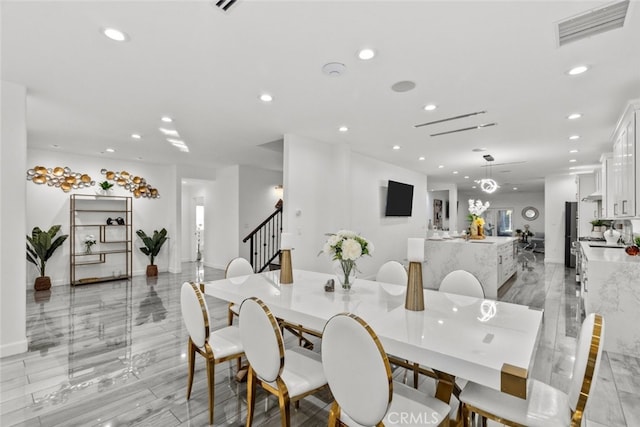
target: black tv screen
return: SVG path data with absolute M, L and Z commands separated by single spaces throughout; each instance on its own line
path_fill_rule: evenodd
M 389 180 L 388 185 L 385 216 L 411 217 L 412 213 L 413 193 L 414 187 L 411 185 Z

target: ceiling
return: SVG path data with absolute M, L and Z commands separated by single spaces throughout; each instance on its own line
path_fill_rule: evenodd
M 456 182 L 462 190 L 470 190 L 473 180 L 491 175 L 502 185 L 501 191 L 542 190 L 544 176 L 592 169 L 602 152 L 611 151 L 610 136 L 626 102 L 640 96 L 640 5 L 632 0 L 624 27 L 558 48 L 556 22 L 609 3 L 600 1 L 339 1 L 274 1 L 240 0 L 225 13 L 210 1 L 44 1 L 2 1 L 2 78 L 28 87 L 28 147 L 184 166 L 188 169 L 243 164 L 281 170 L 282 156 L 277 143 L 287 132 L 330 143 L 350 145 L 354 151 L 429 175 L 429 183 Z M 174 126 L 191 151 L 184 153 L 168 143 L 158 128 Z M 100 34 L 103 27 L 115 27 L 127 33 L 131 40 L 117 43 Z M 342 62 L 347 70 L 338 78 L 322 73 L 324 63 Z M 432 133 L 496 122 L 497 126 L 434 137 Z M 417 128 L 417 124 L 480 111 L 485 114 Z M 415 81 L 415 89 L 401 94 L 390 89 L 394 82 Z M 357 58 L 357 51 L 365 46 L 375 48 L 376 57 L 366 62 Z M 591 67 L 584 75 L 568 76 L 567 70 L 581 63 Z M 496 159 L 490 172 L 481 155 L 489 153 Z M 263 91 L 274 95 L 269 105 L 257 99 Z M 569 121 L 566 117 L 577 110 L 584 117 Z M 170 125 L 159 121 L 164 114 L 175 119 Z M 422 107 L 433 102 L 439 108 L 429 112 Z M 572 133 L 582 136 L 577 142 L 567 139 Z M 131 139 L 131 133 L 140 133 L 142 140 Z M 349 132 L 337 131 L 344 124 Z M 486 152 L 471 151 L 484 146 Z

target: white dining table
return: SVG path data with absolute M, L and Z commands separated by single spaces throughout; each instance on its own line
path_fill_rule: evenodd
M 378 335 L 387 353 L 457 377 L 469 380 L 522 398 L 526 397 L 526 382 L 533 363 L 543 312 L 521 305 L 463 296 L 424 289 L 425 311 L 411 311 L 404 308 L 406 287 L 357 278 L 349 293 L 342 291 L 338 282 L 334 292 L 325 292 L 325 284 L 330 279 L 335 279 L 335 275 L 302 270 L 293 270 L 293 284 L 279 284 L 279 271 L 275 271 L 208 282 L 203 283 L 204 294 L 238 304 L 248 297 L 258 297 L 269 307 L 275 316 L 288 322 L 321 333 L 327 321 L 336 314 L 346 312 L 354 313 L 364 319 Z

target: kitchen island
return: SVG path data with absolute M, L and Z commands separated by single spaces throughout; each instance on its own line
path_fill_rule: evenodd
M 622 247 L 616 248 L 606 247 L 589 242 L 580 242 L 580 248 L 582 255 L 581 289 L 586 315 L 594 312 L 602 315 L 606 324 L 604 344 L 604 350 L 636 357 L 640 352 L 640 256 L 628 256 Z
M 423 270 L 423 282 L 425 288 L 438 289 L 443 278 L 452 271 L 460 269 L 465 270 L 475 275 L 483 286 L 486 299 L 497 299 L 499 288 L 504 284 L 517 272 L 517 249 L 516 244 L 519 239 L 512 237 L 488 237 L 482 240 L 466 240 L 461 238 L 437 240 L 425 239 L 425 257 L 426 261 Z

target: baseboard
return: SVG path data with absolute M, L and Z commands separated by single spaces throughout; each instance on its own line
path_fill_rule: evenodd
M 0 346 L 0 358 L 2 358 L 18 354 L 25 353 L 28 349 L 28 342 L 25 336 L 25 339 L 16 342 L 3 345 Z

